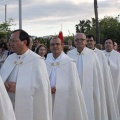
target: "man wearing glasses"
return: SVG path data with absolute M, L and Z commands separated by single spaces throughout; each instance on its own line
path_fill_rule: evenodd
M 100 66 L 100 64 L 96 55 L 94 51 L 86 47 L 86 38 L 85 34 L 81 33 L 77 33 L 74 38 L 74 42 L 75 42 L 76 49 L 74 49 L 68 52 L 68 56 L 72 58 L 76 61 L 77 67 L 78 72 L 82 88 L 84 98 L 87 110 L 88 118 L 90 120 L 106 120 L 108 119 L 106 103 L 105 93 L 103 80 L 102 76 L 102 72 Z

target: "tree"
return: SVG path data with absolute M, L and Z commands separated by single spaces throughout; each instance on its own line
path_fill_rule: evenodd
M 89 20 L 80 20 L 79 24 L 76 25 L 76 32 L 83 32 L 84 33 L 91 29 L 91 21 Z
M 100 20 L 100 29 L 101 37 L 102 41 L 103 39 L 108 37 L 113 39 L 118 43 L 120 44 L 120 39 L 119 41 L 120 35 L 120 27 L 119 16 L 114 18 L 112 17 L 111 17 L 107 16 L 109 17 L 104 17 L 104 18 Z
M 120 15 L 116 16 L 118 17 L 114 17 L 106 16 L 103 18 L 99 20 L 100 34 L 100 43 L 101 43 L 105 42 L 103 41 L 106 37 L 110 37 L 115 40 L 119 45 L 120 43 L 120 38 L 119 40 L 120 36 L 120 23 L 119 19 Z M 82 32 L 86 34 L 86 35 L 91 34 L 93 34 L 96 38 L 96 29 L 95 25 L 96 21 L 95 18 L 91 18 L 91 20 L 80 20 L 80 21 L 76 26 L 75 24 L 76 28 L 76 32 Z
M 14 20 L 15 19 L 11 18 L 9 20 L 0 24 L 0 39 L 4 38 L 5 39 L 7 40 L 7 38 L 11 31 L 10 29 L 10 25 L 11 26 L 16 24 L 13 24 Z

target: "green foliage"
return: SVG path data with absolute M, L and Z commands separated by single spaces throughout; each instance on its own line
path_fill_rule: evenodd
M 110 37 L 116 41 L 116 42 L 120 44 L 120 38 L 119 40 L 120 36 L 120 19 L 119 15 L 116 17 L 105 16 L 104 18 L 99 20 L 99 24 L 100 34 L 101 43 L 103 43 L 103 41 L 106 37 Z M 75 24 L 76 28 L 76 32 L 82 32 L 86 34 L 86 35 L 91 34 L 93 34 L 96 38 L 96 26 L 95 19 L 93 18 L 90 19 L 92 20 L 80 20 L 80 21 L 76 26 Z
M 0 39 L 8 39 L 8 37 L 11 31 L 10 29 L 10 25 L 11 26 L 16 24 L 13 24 L 14 20 L 15 19 L 11 18 L 9 20 L 0 24 Z

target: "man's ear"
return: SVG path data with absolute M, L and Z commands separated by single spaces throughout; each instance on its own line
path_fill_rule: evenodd
M 27 40 L 24 40 L 23 42 L 27 47 Z
M 95 43 L 96 45 L 96 40 Z

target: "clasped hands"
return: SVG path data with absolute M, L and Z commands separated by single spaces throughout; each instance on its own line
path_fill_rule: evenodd
M 51 87 L 51 93 L 54 94 L 55 94 L 56 90 L 56 89 L 55 85 L 54 87 Z
M 14 82 L 5 82 L 4 84 L 7 91 L 10 92 L 15 93 L 16 87 L 16 83 Z

